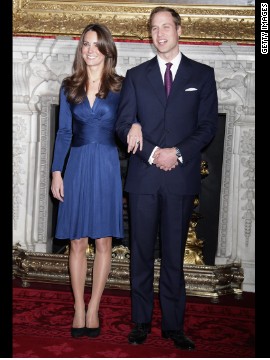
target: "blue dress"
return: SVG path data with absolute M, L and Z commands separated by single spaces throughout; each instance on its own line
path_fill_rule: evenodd
M 120 93 L 109 92 L 106 99 L 96 98 L 92 108 L 87 96 L 81 104 L 72 104 L 68 102 L 62 87 L 60 94 L 59 128 L 56 136 L 52 166 L 52 171 L 63 171 L 66 156 L 70 150 L 64 174 L 64 202 L 59 202 L 58 214 L 55 237 L 59 239 L 78 239 L 83 237 L 98 238 L 110 236 L 123 239 L 122 190 L 119 155 L 115 140 L 115 123 Z

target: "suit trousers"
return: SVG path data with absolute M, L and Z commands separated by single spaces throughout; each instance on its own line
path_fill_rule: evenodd
M 160 240 L 161 258 L 159 292 L 160 301 L 162 316 L 162 330 L 183 330 L 185 308 L 186 300 L 185 283 L 183 269 L 184 254 L 190 220 L 194 206 L 194 195 L 181 195 L 170 193 L 165 186 L 161 186 L 156 194 L 141 194 L 129 193 L 130 220 L 131 234 L 131 289 L 132 311 L 132 321 L 139 323 L 150 323 L 152 319 L 152 315 L 154 303 L 154 290 L 153 286 L 154 274 L 154 251 L 158 233 L 160 233 Z

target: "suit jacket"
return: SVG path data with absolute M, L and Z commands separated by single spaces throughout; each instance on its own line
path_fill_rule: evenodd
M 143 135 L 143 149 L 130 157 L 125 189 L 128 192 L 144 194 L 154 194 L 161 185 L 166 185 L 170 192 L 181 195 L 199 194 L 201 181 L 200 167 L 201 163 L 201 151 L 212 139 L 216 131 L 218 116 L 218 106 L 216 84 L 213 68 L 190 59 L 182 53 L 182 58 L 173 83 L 170 94 L 167 100 L 159 65 L 156 57 L 128 70 L 122 88 L 116 125 L 116 131 L 121 140 L 126 143 L 127 134 L 132 124 L 137 121 L 141 124 Z M 183 164 L 170 171 L 166 172 L 147 162 L 155 146 L 163 148 L 176 146 L 180 149 L 183 159 Z

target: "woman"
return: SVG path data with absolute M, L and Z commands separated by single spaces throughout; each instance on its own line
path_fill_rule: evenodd
M 90 336 L 95 337 L 100 334 L 99 307 L 101 298 L 111 266 L 112 237 L 123 238 L 122 195 L 122 187 L 118 151 L 114 140 L 116 115 L 123 78 L 116 73 L 117 51 L 110 32 L 106 26 L 99 24 L 89 24 L 83 31 L 77 49 L 73 65 L 73 75 L 64 79 L 60 92 L 59 128 L 56 137 L 52 167 L 52 181 L 51 188 L 53 196 L 60 201 L 55 237 L 59 239 L 70 239 L 69 267 L 74 298 L 74 306 L 75 312 L 71 332 L 72 337 Z M 86 252 L 88 245 L 88 237 L 95 239 L 95 255 L 93 269 L 93 277 L 91 298 L 86 310 L 84 299 L 84 291 L 87 268 Z M 69 151 L 69 155 L 63 178 L 64 163 Z

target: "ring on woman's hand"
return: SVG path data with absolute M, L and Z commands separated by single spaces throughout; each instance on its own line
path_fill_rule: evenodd
M 136 140 L 136 144 L 139 145 L 140 143 L 139 139 L 137 142 Z

